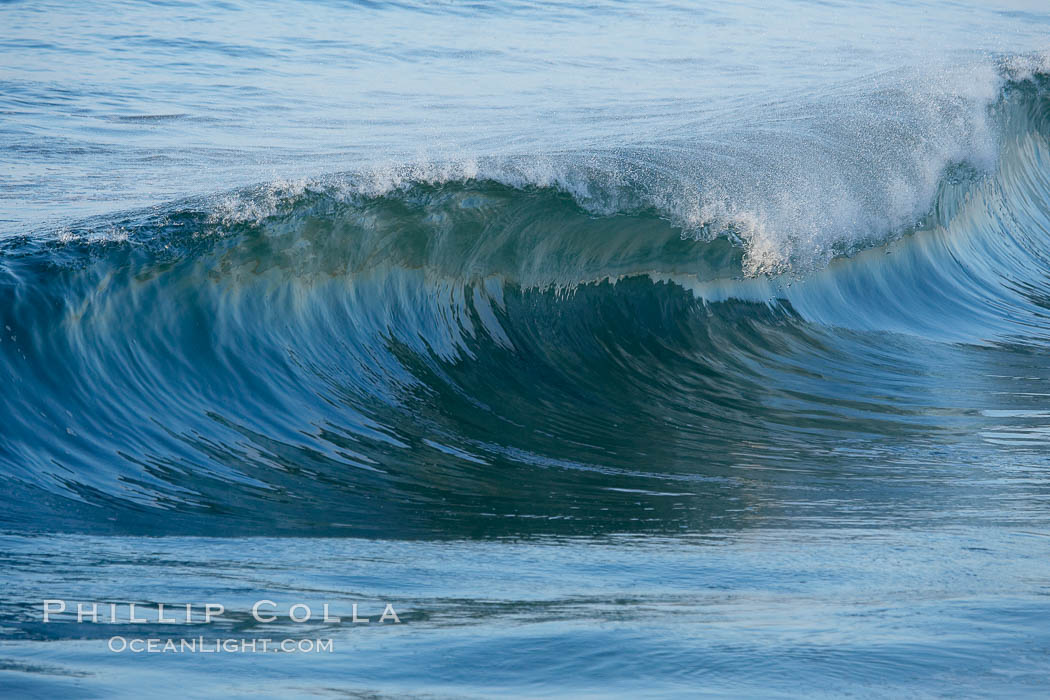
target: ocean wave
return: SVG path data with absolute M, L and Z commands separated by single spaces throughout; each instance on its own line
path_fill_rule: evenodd
M 732 163 L 699 158 L 695 147 L 682 167 L 683 142 L 565 159 L 449 162 L 280 183 L 79 224 L 52 234 L 4 241 L 0 257 L 1 367 L 9 380 L 0 436 L 6 525 L 47 522 L 54 528 L 206 533 L 211 528 L 273 533 L 460 534 L 482 515 L 498 520 L 531 516 L 572 533 L 611 527 L 677 528 L 704 516 L 651 493 L 675 493 L 674 484 L 724 491 L 726 505 L 747 497 L 738 463 L 782 467 L 786 449 L 816 465 L 843 462 L 833 445 L 899 453 L 975 414 L 938 403 L 922 360 L 978 348 L 1045 349 L 1050 290 L 1050 149 L 1045 79 L 1036 63 L 1004 67 L 968 93 L 866 93 L 871 109 L 851 108 L 852 122 L 835 131 L 848 91 L 827 96 L 812 133 L 763 163 L 771 144 L 757 133 Z

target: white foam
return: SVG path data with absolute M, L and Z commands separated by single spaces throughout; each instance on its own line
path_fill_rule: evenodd
M 421 153 L 412 162 L 371 163 L 346 175 L 290 182 L 281 180 L 218 200 L 211 221 L 225 225 L 265 220 L 313 187 L 345 198 L 385 196 L 416 183 L 433 185 L 489 179 L 514 187 L 555 187 L 569 194 L 582 206 L 597 215 L 652 208 L 680 227 L 684 235 L 701 241 L 725 234 L 744 248 L 744 273 L 751 276 L 806 271 L 824 266 L 835 256 L 886 240 L 915 225 L 931 208 L 946 168 L 965 163 L 978 172 L 994 171 L 999 141 L 992 106 L 1002 94 L 1005 80 L 1049 70 L 1050 56 L 1034 55 L 1003 62 L 990 59 L 965 65 L 943 65 L 876 75 L 791 102 L 752 105 L 747 119 L 734 115 L 718 126 L 634 148 L 586 153 L 478 158 L 474 155 Z

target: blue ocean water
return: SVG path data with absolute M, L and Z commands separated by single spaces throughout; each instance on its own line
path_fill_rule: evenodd
M 0 695 L 11 697 L 612 697 L 1046 697 L 1050 684 L 1050 12 L 1043 3 L 673 2 L 229 2 L 0 3 Z M 331 643 L 331 648 L 206 653 L 205 643 L 265 638 Z M 197 642 L 191 653 L 114 648 L 115 640 Z

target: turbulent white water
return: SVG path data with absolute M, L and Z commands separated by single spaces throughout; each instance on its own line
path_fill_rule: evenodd
M 290 180 L 281 179 L 243 191 L 209 198 L 214 219 L 224 224 L 262 220 L 311 190 L 346 200 L 387 196 L 416 184 L 437 185 L 475 180 L 498 182 L 516 188 L 557 188 L 596 216 L 651 210 L 680 229 L 683 236 L 702 241 L 725 235 L 745 250 L 744 273 L 750 275 L 805 271 L 825 266 L 833 257 L 887 240 L 919 225 L 933 207 L 941 182 L 962 178 L 977 179 L 995 173 L 1004 130 L 1003 97 L 1008 82 L 1025 83 L 1050 64 L 1044 53 L 874 74 L 862 80 L 830 86 L 821 93 L 750 105 L 709 123 L 695 124 L 634 146 L 525 156 L 447 157 L 443 159 L 366 164 L 350 172 Z

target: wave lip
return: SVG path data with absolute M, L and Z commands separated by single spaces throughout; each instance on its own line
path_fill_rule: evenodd
M 597 216 L 646 212 L 665 218 L 688 237 L 705 241 L 725 236 L 742 248 L 745 274 L 754 275 L 804 272 L 822 267 L 832 259 L 881 242 L 919 226 L 933 205 L 943 178 L 987 175 L 995 171 L 1006 113 L 1032 98 L 1022 94 L 1043 89 L 1046 54 L 1035 54 L 955 65 L 930 65 L 921 70 L 899 70 L 832 87 L 793 102 L 771 100 L 740 111 L 688 122 L 637 146 L 561 152 L 545 156 L 478 156 L 363 167 L 352 174 L 279 185 L 223 199 L 213 211 L 221 222 L 258 221 L 277 210 L 282 198 L 318 187 L 336 196 L 370 198 L 393 196 L 419 186 L 468 186 L 470 182 L 502 184 L 515 189 L 553 189 L 570 195 L 585 210 Z

